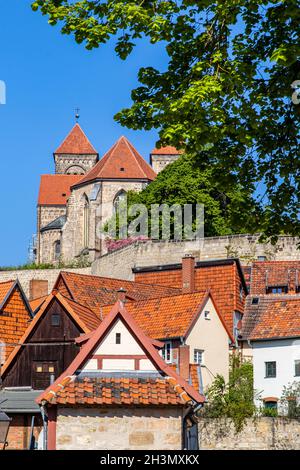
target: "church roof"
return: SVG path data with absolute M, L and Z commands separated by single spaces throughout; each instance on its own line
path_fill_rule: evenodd
M 99 154 L 92 145 L 88 139 L 86 135 L 78 123 L 77 122 L 68 135 L 62 143 L 54 153 L 57 154 Z
M 164 147 L 152 149 L 151 155 L 179 155 L 183 153 L 183 151 L 181 150 L 176 149 L 174 146 L 166 146 Z
M 66 205 L 68 197 L 70 196 L 71 190 L 71 186 L 78 182 L 82 177 L 82 175 L 65 175 L 58 174 L 54 175 L 41 175 L 40 186 L 38 200 L 38 205 L 58 205 L 62 206 Z
M 63 216 L 60 216 L 46 225 L 47 226 L 42 227 L 40 231 L 43 232 L 51 230 L 58 230 L 62 229 L 65 224 L 67 219 L 66 215 L 61 215 Z
M 128 140 L 128 139 L 122 136 L 93 168 L 84 176 L 82 178 L 79 184 L 85 184 L 100 179 L 127 179 L 150 180 L 155 179 L 156 174 L 149 164 L 142 157 Z

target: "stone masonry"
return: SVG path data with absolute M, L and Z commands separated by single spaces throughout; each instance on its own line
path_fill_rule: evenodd
M 132 267 L 138 267 L 180 263 L 183 256 L 188 253 L 193 254 L 197 260 L 202 260 L 232 258 L 240 258 L 241 263 L 245 265 L 249 264 L 253 261 L 263 257 L 267 260 L 295 260 L 300 259 L 300 251 L 298 248 L 299 238 L 280 236 L 276 245 L 267 244 L 258 242 L 259 235 L 233 235 L 235 236 L 213 237 L 207 238 L 200 240 L 173 242 L 167 241 L 155 241 L 139 242 L 103 256 L 95 261 L 92 265 L 92 274 L 103 276 L 134 280 L 133 279 Z
M 262 417 L 254 420 L 248 419 L 243 429 L 238 433 L 236 433 L 233 424 L 220 419 L 200 419 L 199 426 L 199 448 L 202 450 L 300 450 L 300 420 L 290 420 L 286 418 L 272 418 Z
M 96 450 L 148 450 L 152 449 L 171 450 L 181 449 L 181 436 L 182 410 L 178 408 L 150 408 L 145 409 L 139 408 L 110 408 L 86 409 L 59 408 L 57 419 L 57 450 L 69 450 L 73 449 Z

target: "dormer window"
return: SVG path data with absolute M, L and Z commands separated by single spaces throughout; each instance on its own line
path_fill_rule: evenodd
M 266 293 L 269 294 L 287 294 L 288 292 L 288 286 L 284 285 L 276 285 L 274 286 L 268 286 L 266 290 Z
M 121 344 L 121 333 L 116 333 L 116 344 Z

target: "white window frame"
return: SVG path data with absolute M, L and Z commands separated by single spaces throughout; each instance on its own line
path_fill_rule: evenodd
M 194 364 L 203 365 L 204 363 L 204 350 L 197 348 L 196 349 L 195 347 L 193 356 Z M 200 353 L 201 355 L 201 361 L 196 360 L 196 355 Z
M 173 358 L 173 354 L 172 341 L 167 341 L 164 343 L 164 347 L 162 349 L 162 356 L 165 362 L 168 363 L 172 363 Z M 169 346 L 169 360 L 167 357 L 167 350 Z

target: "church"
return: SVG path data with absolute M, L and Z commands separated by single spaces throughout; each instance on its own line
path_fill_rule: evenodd
M 53 154 L 55 165 L 55 174 L 41 175 L 37 207 L 37 231 L 36 264 L 47 263 L 55 264 L 59 262 L 68 263 L 83 259 L 91 262 L 98 258 L 106 252 L 105 243 L 98 233 L 99 227 L 112 216 L 114 209 L 129 190 L 140 191 L 146 187 L 166 165 L 176 160 L 180 152 L 170 146 L 152 150 L 150 157 L 150 166 L 124 135 L 100 158 L 99 154 L 87 137 L 80 125 L 76 123 L 66 138 Z

